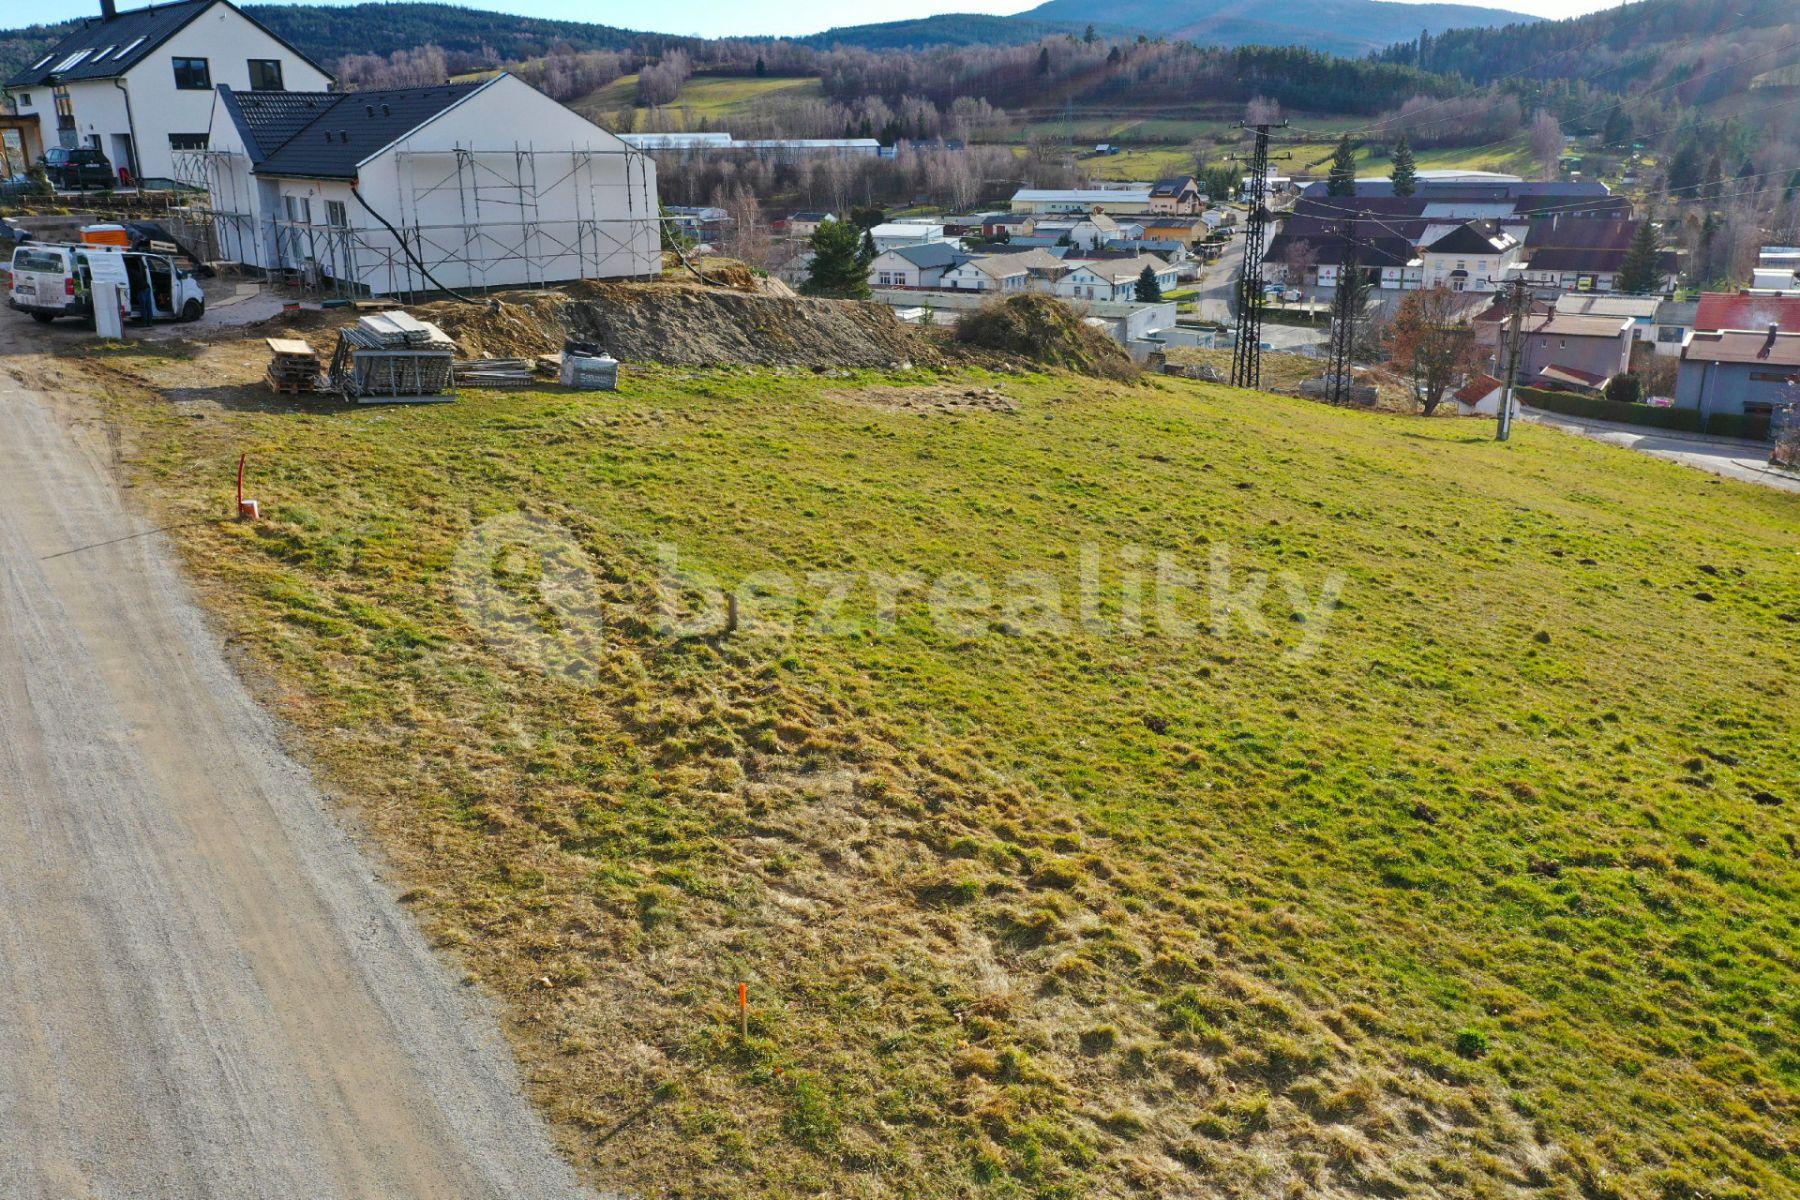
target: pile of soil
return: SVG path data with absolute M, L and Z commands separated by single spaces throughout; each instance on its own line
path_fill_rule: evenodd
M 704 284 L 684 272 L 651 282 L 584 282 L 552 292 L 513 292 L 482 306 L 444 300 L 414 308 L 415 314 L 438 325 L 456 340 L 468 357 L 527 357 L 558 351 L 569 336 L 599 345 L 619 361 L 709 367 L 741 365 L 864 368 L 884 368 L 906 363 L 936 363 L 942 356 L 883 305 L 799 298 L 783 284 L 755 273 L 732 259 L 708 259 L 696 264 L 713 285 Z
M 654 361 L 684 366 L 783 365 L 812 367 L 878 368 L 937 360 L 936 352 L 884 306 L 872 303 L 835 301 L 669 283 L 585 284 L 561 313 L 572 335 L 597 344 L 622 361 Z
M 825 394 L 835 399 L 923 415 L 986 412 L 1012 413 L 1018 411 L 1018 403 L 995 387 L 918 386 L 914 387 L 880 387 L 876 386 L 829 392 Z
M 1061 368 L 1106 379 L 1133 380 L 1141 371 L 1125 350 L 1101 331 L 1085 323 L 1075 309 L 1055 297 L 1029 294 L 1009 297 L 960 316 L 956 326 L 956 339 L 965 344 L 1024 358 L 1041 365 Z

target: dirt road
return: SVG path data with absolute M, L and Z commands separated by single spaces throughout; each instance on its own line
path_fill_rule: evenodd
M 103 458 L 104 439 L 73 427 L 48 396 L 32 389 L 45 367 L 36 326 L 0 309 L 0 1200 L 274 1200 L 542 1200 L 583 1195 L 522 1096 L 511 1054 L 475 993 L 452 979 L 301 770 L 283 754 L 271 723 L 234 676 L 147 521 L 126 511 Z

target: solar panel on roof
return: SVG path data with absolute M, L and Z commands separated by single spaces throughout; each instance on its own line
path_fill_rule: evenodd
M 146 39 L 141 35 L 129 43 L 119 52 L 119 57 L 123 57 L 131 52 Z
M 52 55 L 46 55 L 36 63 L 35 63 L 31 69 L 34 70 L 40 69 L 51 60 Z
M 116 44 L 109 44 L 98 52 L 94 57 L 92 61 L 97 63 L 103 60 L 116 48 Z

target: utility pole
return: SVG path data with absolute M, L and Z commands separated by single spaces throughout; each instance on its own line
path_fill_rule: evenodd
M 1508 441 L 1512 432 L 1515 381 L 1524 338 L 1523 325 L 1529 303 L 1526 282 L 1522 272 L 1515 268 L 1516 273 L 1512 281 L 1509 312 L 1504 383 L 1497 419 L 1496 441 Z
M 1353 381 L 1351 363 L 1354 347 L 1356 322 L 1362 294 L 1358 248 L 1354 217 L 1341 223 L 1346 246 L 1339 269 L 1333 301 L 1332 322 L 1327 387 L 1331 403 L 1341 405 L 1350 402 Z
M 1246 224 L 1244 256 L 1238 318 L 1238 334 L 1234 352 L 1231 384 L 1236 387 L 1259 388 L 1262 320 L 1264 303 L 1261 268 L 1266 244 L 1266 225 L 1269 217 L 1266 200 L 1269 159 L 1269 134 L 1272 127 L 1285 127 L 1286 121 L 1274 126 L 1268 123 L 1242 126 L 1254 130 L 1253 150 L 1249 162 L 1249 212 Z

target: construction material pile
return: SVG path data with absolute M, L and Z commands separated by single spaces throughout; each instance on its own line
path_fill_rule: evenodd
M 454 383 L 453 360 L 457 345 L 437 326 L 397 311 L 365 315 L 354 324 L 341 329 L 330 372 L 331 386 L 346 397 L 368 403 L 405 401 L 439 396 L 449 391 Z
M 307 342 L 291 338 L 266 338 L 265 342 L 271 351 L 272 357 L 266 373 L 266 379 L 273 390 L 279 393 L 299 394 L 318 391 L 324 383 L 319 356 Z

